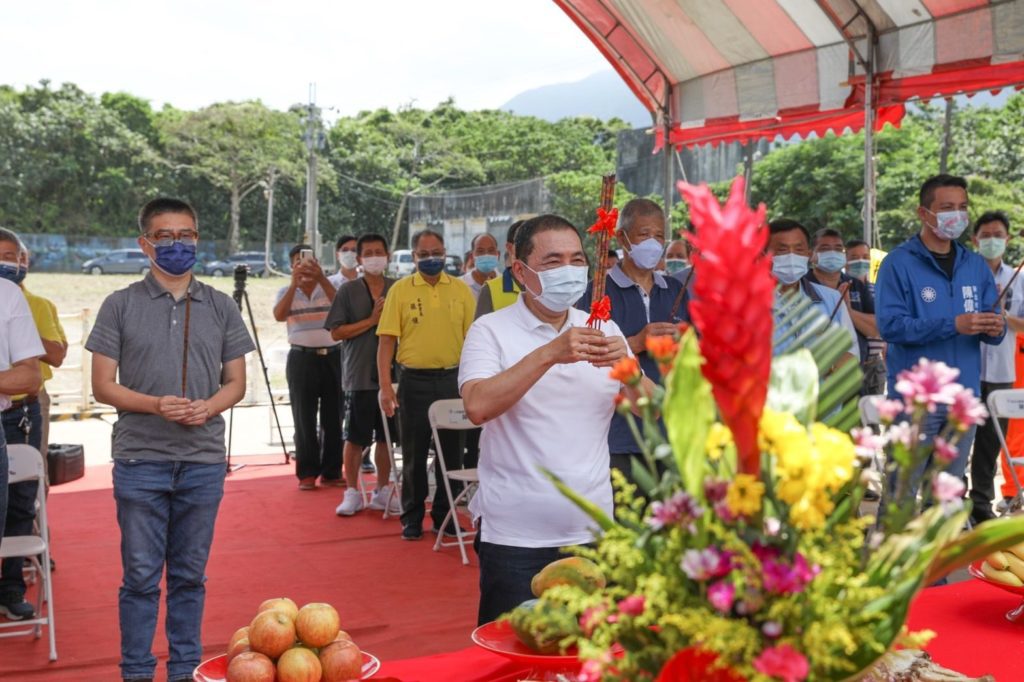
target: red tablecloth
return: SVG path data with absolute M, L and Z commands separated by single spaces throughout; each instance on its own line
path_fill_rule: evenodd
M 1005 621 L 1004 614 L 1020 602 L 1020 598 L 974 580 L 969 581 L 925 590 L 916 600 L 911 610 L 909 624 L 912 629 L 930 629 L 939 633 L 928 648 L 932 656 L 941 664 L 968 675 L 992 674 L 998 682 L 1016 682 L 1024 679 L 1024 626 Z M 385 662 L 375 680 L 397 680 L 401 682 L 512 682 L 520 679 L 520 674 L 526 670 L 496 655 L 475 647 L 470 647 L 459 651 L 422 658 Z

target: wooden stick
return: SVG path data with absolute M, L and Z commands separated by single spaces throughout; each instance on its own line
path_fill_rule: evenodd
M 676 318 L 680 306 L 687 292 L 687 290 L 694 273 L 694 269 L 691 262 L 691 267 L 681 289 L 674 302 L 670 313 L 669 322 Z
M 596 255 L 596 260 L 593 278 L 591 302 L 601 301 L 605 294 L 607 269 L 605 263 L 610 243 L 610 236 L 603 230 L 597 234 Z M 613 208 L 616 178 L 615 174 L 603 175 L 600 203 L 600 208 L 607 212 Z M 601 323 L 599 319 L 595 323 L 595 328 L 600 328 Z
M 1007 284 L 1000 293 L 994 307 L 994 311 L 999 309 L 1002 303 L 1002 299 L 1007 293 L 1020 273 L 1022 268 L 1024 268 L 1024 260 L 1022 260 L 1021 264 L 1017 266 L 1016 270 Z

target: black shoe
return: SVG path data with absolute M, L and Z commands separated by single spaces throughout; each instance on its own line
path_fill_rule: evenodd
M 403 527 L 401 538 L 404 540 L 409 541 L 416 541 L 421 539 L 423 534 L 422 528 L 419 526 L 410 524 Z
M 35 617 L 34 607 L 23 599 L 19 601 L 14 601 L 7 603 L 0 603 L 0 615 L 4 615 L 10 620 L 21 620 L 30 619 Z
M 444 528 L 444 537 L 457 538 L 456 527 L 452 521 L 450 521 Z M 459 532 L 464 536 L 470 532 L 460 526 L 459 527 Z M 435 523 L 432 532 L 437 535 L 439 531 L 439 525 Z

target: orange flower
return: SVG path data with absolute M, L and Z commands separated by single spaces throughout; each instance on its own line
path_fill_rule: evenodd
M 645 342 L 647 352 L 656 360 L 660 362 L 670 361 L 676 354 L 678 350 L 678 343 L 672 336 L 664 335 L 658 336 L 647 336 Z
M 641 376 L 639 364 L 635 357 L 629 357 L 621 359 L 613 366 L 609 374 L 610 378 L 625 384 L 632 385 L 639 383 Z
M 597 208 L 598 219 L 588 230 L 589 233 L 594 234 L 604 232 L 609 236 L 609 238 L 613 237 L 617 227 L 618 211 L 616 207 L 606 211 L 604 208 Z

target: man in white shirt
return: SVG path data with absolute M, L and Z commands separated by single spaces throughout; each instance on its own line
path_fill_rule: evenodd
M 472 249 L 471 253 L 474 265 L 472 269 L 468 270 L 461 278 L 470 288 L 475 299 L 479 299 L 480 293 L 483 286 L 497 275 L 498 259 L 499 252 L 496 239 L 488 233 L 482 233 L 475 235 L 471 242 Z
M 515 304 L 477 319 L 467 335 L 460 362 L 459 383 L 469 420 L 483 425 L 479 466 L 480 489 L 469 506 L 479 529 L 475 543 L 480 562 L 480 591 L 479 622 L 489 622 L 532 596 L 529 581 L 545 565 L 561 556 L 561 548 L 593 541 L 592 522 L 548 481 L 541 469 L 548 469 L 611 516 L 613 503 L 607 436 L 615 398 L 623 386 L 608 375 L 610 366 L 629 355 L 624 337 L 613 322 L 604 323 L 601 330 L 586 328 L 587 313 L 571 308 L 588 286 L 588 267 L 579 234 L 569 222 L 557 216 L 543 215 L 524 222 L 515 238 L 514 276 L 525 288 Z
M 0 411 L 6 410 L 12 406 L 9 396 L 29 393 L 38 389 L 41 383 L 39 360 L 45 353 L 34 321 L 26 300 L 19 287 L 6 279 L 0 278 Z M 8 478 L 9 468 L 4 430 L 0 427 L 0 535 L 5 527 L 8 498 Z M 18 264 L 0 262 L 0 268 L 13 267 L 17 271 Z
M 352 281 L 358 278 L 357 238 L 351 235 L 343 235 L 336 240 L 336 250 L 337 272 L 327 278 L 337 291 L 346 281 Z
M 1004 262 L 1003 257 L 1009 237 L 1009 220 L 1006 214 L 1000 211 L 984 213 L 975 223 L 972 240 L 976 249 L 992 270 L 997 287 L 1002 294 L 1002 310 L 1010 332 L 1024 332 L 1024 279 L 1014 276 L 1015 269 Z M 992 508 L 995 472 L 1001 447 L 993 423 L 989 420 L 977 429 L 970 465 L 971 487 L 969 495 L 972 502 L 972 519 L 975 524 L 995 518 Z M 1016 376 L 1015 363 L 1016 334 L 1008 333 L 998 345 L 981 345 L 981 400 L 986 401 L 992 391 L 1013 388 Z M 1002 430 L 1006 433 L 1008 422 L 1001 419 Z

